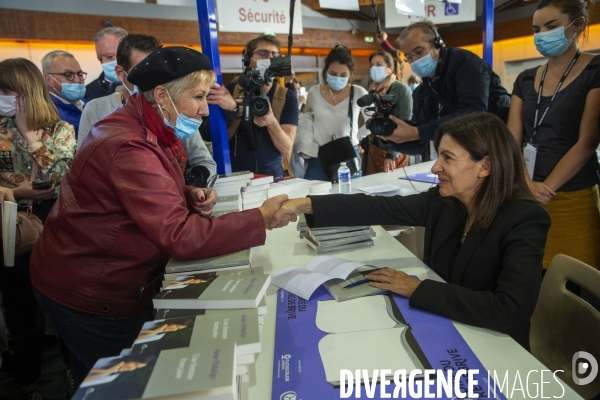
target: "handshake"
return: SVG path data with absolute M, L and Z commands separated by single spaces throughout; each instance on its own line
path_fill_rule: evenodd
M 302 213 L 309 214 L 313 213 L 311 198 L 302 198 L 289 200 L 287 195 L 280 195 L 266 200 L 259 209 L 261 212 L 265 223 L 265 227 L 269 230 L 286 226 L 291 221 L 296 221 L 298 215 Z

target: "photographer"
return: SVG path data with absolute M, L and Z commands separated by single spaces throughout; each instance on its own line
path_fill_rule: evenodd
M 271 175 L 277 178 L 284 176 L 282 164 L 282 156 L 290 156 L 298 122 L 298 102 L 295 93 L 281 86 L 269 79 L 260 85 L 260 93 L 268 99 L 268 112 L 262 116 L 252 115 L 252 124 L 249 132 L 241 125 L 243 112 L 242 104 L 245 93 L 238 82 L 233 82 L 225 86 L 227 90 L 215 83 L 211 87 L 210 95 L 207 100 L 209 104 L 218 105 L 226 111 L 228 127 L 228 133 L 232 167 L 233 172 L 246 170 L 261 174 Z M 248 42 L 244 51 L 243 56 L 246 74 L 250 71 L 260 71 L 260 77 L 264 79 L 265 71 L 269 66 L 272 59 L 281 56 L 279 41 L 272 35 L 262 35 Z
M 378 51 L 369 56 L 371 84 L 369 86 L 369 93 L 394 96 L 394 105 L 392 115 L 401 120 L 410 120 L 412 116 L 412 91 L 408 86 L 400 81 L 402 72 L 400 65 L 396 66 L 391 55 L 385 51 Z M 390 172 L 400 167 L 408 165 L 408 156 L 391 149 L 388 142 L 373 134 L 370 134 L 360 141 L 360 150 L 365 153 L 362 166 L 364 176 L 380 172 Z
M 483 59 L 470 52 L 459 48 L 446 48 L 433 23 L 426 20 L 409 25 L 400 35 L 398 43 L 414 73 L 423 78 L 423 84 L 418 86 L 413 93 L 413 120 L 418 126 L 412 126 L 392 117 L 397 127 L 389 139 L 402 145 L 394 145 L 394 148 L 406 154 L 418 154 L 428 148 L 436 130 L 442 123 L 469 112 L 487 111 L 496 115 L 506 122 L 511 99 L 505 88 L 501 86 L 500 79 Z M 387 35 L 383 32 L 376 37 L 384 49 L 392 48 L 387 40 Z

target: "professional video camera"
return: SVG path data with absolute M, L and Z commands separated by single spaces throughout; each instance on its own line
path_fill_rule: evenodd
M 260 70 L 247 70 L 244 75 L 240 76 L 238 83 L 245 91 L 244 102 L 243 100 L 244 112 L 248 106 L 253 116 L 265 116 L 268 112 L 269 106 L 267 97 L 260 92 L 260 87 L 271 81 L 275 77 L 282 77 L 291 75 L 291 62 L 289 57 L 277 57 L 271 59 L 270 65 L 265 71 L 264 76 L 260 76 Z
M 387 136 L 392 135 L 397 125 L 389 118 L 396 106 L 394 95 L 381 95 L 375 91 L 373 91 L 368 94 L 358 99 L 357 103 L 360 107 L 364 107 L 374 103 L 374 107 L 369 107 L 364 111 L 368 112 L 372 112 L 372 114 L 368 114 L 371 118 L 366 121 L 366 126 L 374 135 Z

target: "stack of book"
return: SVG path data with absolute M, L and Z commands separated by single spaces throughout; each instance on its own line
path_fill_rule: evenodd
M 267 191 L 271 182 L 273 182 L 273 176 L 256 174 L 254 178 L 247 182 L 246 186 L 241 188 L 242 204 L 242 209 L 246 210 L 260 207 L 267 199 Z
M 374 245 L 372 238 L 376 235 L 374 230 L 369 226 L 357 226 L 353 227 L 334 227 L 314 229 L 310 229 L 306 230 L 303 236 L 304 241 L 319 254 L 329 252 L 343 250 L 349 250 L 361 248 L 370 247 Z
M 315 195 L 325 195 L 329 194 L 332 187 L 332 186 L 331 182 L 317 181 L 311 181 L 309 191 L 310 196 Z
M 170 284 L 174 280 L 181 275 L 187 275 L 200 272 L 208 272 L 245 269 L 250 268 L 252 248 L 239 251 L 218 256 L 201 259 L 177 261 L 171 258 L 165 266 L 165 272 L 163 286 Z
M 290 186 L 281 184 L 282 183 L 271 183 L 267 191 L 267 197 L 270 198 L 274 197 L 279 195 L 286 194 L 289 196 L 290 190 Z
M 216 203 L 213 207 L 213 212 L 233 212 L 242 211 L 242 198 L 239 192 L 238 194 L 235 194 L 224 196 L 219 195 L 216 201 Z
M 240 189 L 246 186 L 249 181 L 254 177 L 254 173 L 247 171 L 242 171 L 229 174 L 221 174 L 218 179 L 214 187 L 214 189 L 219 197 L 218 198 L 213 210 L 212 216 L 217 217 L 231 212 L 242 211 L 242 198 L 240 194 Z
M 309 180 L 298 178 L 294 178 L 292 179 L 285 179 L 277 182 L 280 184 L 289 186 L 289 191 L 287 194 L 290 199 L 297 198 L 302 198 L 308 196 L 310 192 L 311 181 Z

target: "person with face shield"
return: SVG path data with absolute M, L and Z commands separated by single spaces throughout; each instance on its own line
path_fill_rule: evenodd
M 75 128 L 67 122 L 61 120 L 58 112 L 50 97 L 49 89 L 40 70 L 30 61 L 23 58 L 13 58 L 0 61 L 0 148 L 2 155 L 0 165 L 0 186 L 11 189 L 21 210 L 28 210 L 44 222 L 55 202 L 59 191 L 59 184 L 68 169 L 76 148 Z M 42 346 L 45 324 L 44 316 L 33 294 L 29 270 L 30 262 L 30 253 L 15 256 L 14 266 L 0 265 L 0 289 L 3 299 L 4 315 L 7 327 L 11 334 L 11 344 L 14 354 L 14 382 L 22 388 L 25 398 L 38 400 L 42 397 L 36 386 L 41 372 Z
M 596 150 L 600 141 L 598 122 L 600 107 L 600 55 L 580 51 L 578 41 L 584 37 L 588 21 L 588 9 L 594 4 L 590 0 L 542 0 L 537 6 L 533 19 L 534 42 L 537 49 L 549 61 L 541 66 L 523 71 L 517 78 L 513 91 L 508 126 L 517 142 L 524 145 L 523 153 L 527 168 L 524 172 L 529 188 L 540 202 L 545 203 L 553 222 L 548 235 L 543 265 L 545 269 L 556 254 L 565 254 L 600 269 L 600 207 L 598 189 L 598 171 L 599 167 Z
M 396 65 L 391 55 L 385 51 L 379 51 L 369 55 L 371 84 L 369 86 L 369 93 L 376 92 L 380 95 L 393 95 L 395 104 L 392 115 L 399 119 L 407 121 L 412 118 L 412 91 L 407 85 L 401 82 L 402 76 L 402 70 L 401 65 Z M 363 160 L 363 174 L 367 175 L 382 172 L 390 172 L 399 167 L 408 165 L 408 156 L 391 149 L 388 142 L 372 134 L 370 134 L 360 141 L 361 150 L 365 153 Z
M 34 293 L 69 350 L 73 379 L 78 386 L 99 358 L 118 355 L 121 349 L 130 347 L 145 322 L 153 319 L 152 297 L 161 283 L 166 262 L 171 258 L 179 260 L 211 257 L 265 244 L 265 228 L 279 205 L 288 198 L 284 195 L 270 199 L 258 208 L 210 219 L 211 209 L 217 198 L 217 192 L 185 185 L 183 173 L 188 158 L 180 140 L 196 133 L 208 111 L 206 97 L 215 78 L 209 58 L 194 49 L 182 47 L 165 47 L 155 50 L 129 72 L 128 81 L 139 88 L 139 93 L 130 97 L 126 103 L 94 125 L 75 158 L 72 168 L 62 181 L 58 203 L 52 210 L 31 257 L 31 273 Z M 74 314 L 80 323 L 71 323 Z
M 75 129 L 75 134 L 77 138 L 82 111 L 86 102 L 83 98 L 85 94 L 85 80 L 88 74 L 82 71 L 79 64 L 73 55 L 65 51 L 59 50 L 55 50 L 50 52 L 43 57 L 41 62 L 42 66 L 42 71 L 50 92 L 51 98 L 59 113 L 60 119 L 70 123 Z
M 496 115 L 506 122 L 510 103 L 510 96 L 502 85 L 498 76 L 484 60 L 469 51 L 458 48 L 446 48 L 432 21 L 425 20 L 413 23 L 403 30 L 397 42 L 413 72 L 423 78 L 423 83 L 417 87 L 413 93 L 413 126 L 392 117 L 397 126 L 394 134 L 386 138 L 398 144 L 393 147 L 405 154 L 415 155 L 424 152 L 424 161 L 436 156 L 431 150 L 430 143 L 439 125 L 467 112 L 486 111 Z M 377 38 L 384 50 L 392 48 L 383 31 Z

